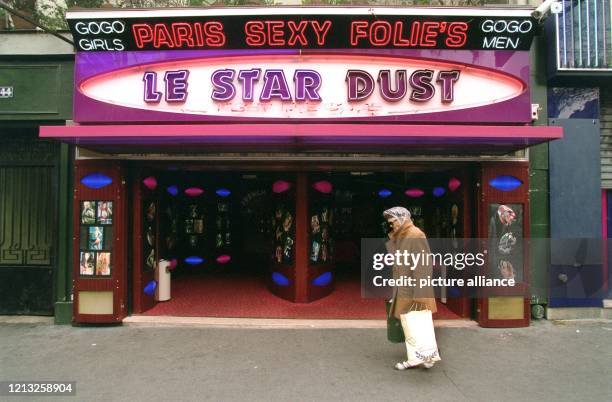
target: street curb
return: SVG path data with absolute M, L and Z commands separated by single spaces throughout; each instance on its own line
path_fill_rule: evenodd
M 608 324 L 612 323 L 612 319 L 602 318 L 583 318 L 579 319 L 562 319 L 548 320 L 554 324 L 558 325 L 577 324 L 575 325 L 582 324 L 594 324 L 603 323 Z
M 2 315 L 0 318 L 0 324 L 39 324 L 54 325 L 54 317 L 50 316 L 38 316 L 20 315 L 10 316 Z
M 211 317 L 187 317 L 165 316 L 152 316 L 132 315 L 123 320 L 123 325 L 134 326 L 166 326 L 175 327 L 179 326 L 190 327 L 225 328 L 273 329 L 381 329 L 386 328 L 386 321 L 382 320 L 334 320 L 282 319 L 225 318 Z M 477 327 L 477 322 L 468 320 L 436 320 L 433 325 L 438 328 L 442 327 L 451 328 Z

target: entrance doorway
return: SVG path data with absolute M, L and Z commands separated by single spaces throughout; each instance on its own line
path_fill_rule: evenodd
M 386 236 L 382 211 L 398 204 L 411 210 L 415 224 L 431 238 L 470 237 L 475 227 L 473 169 L 466 165 L 443 166 L 421 165 L 396 171 L 364 170 L 298 173 L 287 171 L 216 171 L 185 165 L 168 169 L 138 168 L 132 172 L 132 225 L 133 236 L 132 287 L 133 313 L 155 315 L 275 318 L 385 319 L 382 300 L 361 298 L 360 239 Z M 471 317 L 471 304 L 467 299 L 442 297 L 438 302 L 438 319 Z M 158 283 L 157 272 L 161 260 L 166 261 L 170 278 L 171 300 L 156 303 L 156 293 L 149 284 Z

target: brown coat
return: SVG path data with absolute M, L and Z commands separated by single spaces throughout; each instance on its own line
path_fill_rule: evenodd
M 433 288 L 417 289 L 407 286 L 399 286 L 394 288 L 392 301 L 390 307 L 389 314 L 400 320 L 400 314 L 404 314 L 412 310 L 430 310 L 433 312 L 437 312 L 437 307 Z M 416 254 L 422 252 L 429 253 L 430 249 L 425 234 L 409 220 L 399 230 L 386 244 L 387 251 L 394 254 L 398 250 Z M 396 279 L 403 275 L 415 278 L 418 284 L 419 279 L 433 275 L 433 268 L 431 264 L 422 264 L 412 270 L 408 267 L 395 265 L 393 268 L 393 277 Z M 415 289 L 418 293 L 418 297 L 414 297 Z

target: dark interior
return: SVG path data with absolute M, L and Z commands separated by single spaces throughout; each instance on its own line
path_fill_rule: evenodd
M 226 287 L 231 295 L 231 284 L 240 283 L 246 287 L 239 291 L 248 292 L 249 281 L 264 289 L 270 273 L 270 268 L 278 253 L 286 250 L 287 238 L 280 239 L 275 233 L 291 212 L 295 199 L 289 189 L 284 196 L 273 192 L 275 182 L 284 181 L 291 183 L 295 181 L 295 172 L 218 172 L 174 169 L 152 174 L 158 179 L 158 190 L 155 197 L 143 197 L 143 246 L 143 256 L 178 261 L 172 272 L 173 298 L 179 295 L 181 282 L 190 282 L 188 291 L 197 291 L 197 282 L 215 281 L 217 287 Z M 452 229 L 457 237 L 462 235 L 461 214 L 455 212 L 453 221 L 450 210 L 464 207 L 449 196 L 448 182 L 453 176 L 453 169 L 433 171 L 387 172 L 358 171 L 354 172 L 309 173 L 309 214 L 316 215 L 327 236 L 316 250 L 310 249 L 309 254 L 334 265 L 334 281 L 338 284 L 345 282 L 360 283 L 360 243 L 362 238 L 384 237 L 388 228 L 381 214 L 385 209 L 399 205 L 409 209 L 417 226 L 424 230 L 428 237 L 450 237 Z M 331 191 L 323 195 L 311 187 L 318 182 L 331 183 Z M 152 208 L 157 209 L 156 220 L 146 219 Z M 150 259 L 142 265 L 146 269 L 155 263 Z M 348 290 L 344 297 L 359 298 L 359 293 L 348 296 Z M 278 254 L 279 262 L 284 262 L 283 257 Z M 278 298 L 278 303 L 288 303 Z

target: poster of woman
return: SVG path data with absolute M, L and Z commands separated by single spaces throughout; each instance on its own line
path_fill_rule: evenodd
M 89 228 L 88 245 L 88 249 L 93 250 L 102 250 L 103 246 L 103 227 L 93 226 Z
M 80 275 L 90 276 L 94 275 L 94 253 L 84 252 L 80 252 Z
M 81 220 L 81 224 L 96 224 L 96 210 L 95 212 L 96 205 L 95 201 L 82 201 Z
M 106 225 L 112 225 L 112 201 L 100 201 L 98 203 L 97 216 L 97 220 L 99 224 Z
M 96 269 L 96 275 L 105 276 L 110 276 L 111 274 L 110 262 L 111 258 L 111 253 L 107 252 L 102 252 L 97 254 Z

